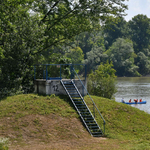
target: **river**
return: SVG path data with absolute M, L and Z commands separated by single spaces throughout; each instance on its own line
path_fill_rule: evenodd
M 123 97 L 125 101 L 129 101 L 129 99 L 132 99 L 132 102 L 135 99 L 140 99 L 145 100 L 148 102 L 145 104 L 134 104 L 130 106 L 135 107 L 146 112 L 150 114 L 150 77 L 118 77 L 117 80 L 117 92 L 114 96 L 116 101 L 119 102 L 121 102 L 121 100 Z

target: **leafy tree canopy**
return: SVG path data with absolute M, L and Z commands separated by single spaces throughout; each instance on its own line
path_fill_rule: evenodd
M 93 47 L 91 51 L 87 53 L 87 59 L 86 59 L 83 61 L 87 64 L 88 68 L 88 73 L 90 70 L 94 70 L 98 68 L 97 67 L 101 62 L 105 62 L 108 57 L 105 53 L 104 55 L 105 49 L 102 45 L 102 47 L 94 46 Z
M 73 38 L 74 36 L 86 31 L 90 31 L 96 28 L 99 28 L 100 26 L 99 22 L 106 23 L 110 22 L 113 18 L 112 19 L 111 15 L 116 16 L 120 16 L 124 15 L 124 11 L 128 8 L 127 7 L 124 3 L 123 4 L 124 0 L 112 0 L 108 1 L 104 0 L 105 1 L 99 0 L 50 0 L 52 1 L 48 0 L 39 1 L 41 0 L 37 0 L 33 3 L 34 5 L 35 6 L 31 9 L 36 13 L 40 13 L 41 20 L 40 21 L 40 25 L 45 25 L 45 36 L 48 36 L 47 37 L 44 49 L 51 46 L 56 45 L 63 43 L 66 43 L 68 39 L 69 40 Z
M 5 0 L 1 0 L 0 11 L 0 59 L 0 90 L 6 87 L 10 92 L 12 88 L 14 92 L 18 89 L 24 90 L 24 92 L 29 92 L 33 76 L 32 70 L 33 70 L 32 66 L 38 61 L 37 57 L 44 57 L 39 61 L 45 63 L 44 52 L 50 51 L 52 53 L 48 53 L 51 55 L 57 46 L 58 47 L 67 44 L 74 36 L 86 31 L 91 31 L 96 28 L 97 30 L 100 26 L 100 23 L 106 23 L 112 20 L 113 16 L 122 16 L 127 7 L 123 2 L 125 0 L 112 0 L 108 1 L 96 0 L 44 0 Z
M 69 58 L 70 58 L 71 63 L 74 64 L 82 64 L 82 63 L 84 59 L 84 55 L 82 49 L 79 47 L 77 47 L 73 49 L 70 49 L 70 52 L 66 53 L 66 57 Z M 77 65 L 73 66 L 75 67 L 77 74 L 79 71 L 80 70 L 84 67 L 81 65 Z
M 139 52 L 137 55 L 137 64 L 139 67 L 139 73 L 143 74 L 141 75 L 146 75 L 150 73 L 150 61 L 149 57 L 144 54 L 143 52 Z
M 140 14 L 136 16 L 132 18 L 133 19 L 129 21 L 129 25 L 131 38 L 133 42 L 134 46 L 134 49 L 137 54 L 139 51 L 143 51 L 143 49 L 148 47 L 150 40 L 150 19 L 145 15 L 140 15 Z
M 109 57 L 109 60 L 113 62 L 114 68 L 117 72 L 117 76 L 131 76 L 138 75 L 137 68 L 138 70 L 138 67 L 134 65 L 134 59 L 136 56 L 136 54 L 134 52 L 132 41 L 131 41 L 127 39 L 126 40 L 121 38 L 118 38 L 112 45 L 106 53 Z
M 121 38 L 127 38 L 129 33 L 128 34 L 129 30 L 127 24 L 127 23 L 123 17 L 118 17 L 117 20 L 118 20 L 116 24 L 115 20 L 111 22 L 108 24 L 107 23 L 107 28 L 105 28 L 103 32 L 104 34 L 105 40 L 105 44 L 107 50 L 112 44 L 112 43 L 116 41 L 116 39 Z
M 70 49 L 70 52 L 66 53 L 66 56 L 72 60 L 70 61 L 74 64 L 78 64 L 82 63 L 82 62 L 84 58 L 84 56 L 83 52 L 80 47 L 77 47 L 73 49 Z

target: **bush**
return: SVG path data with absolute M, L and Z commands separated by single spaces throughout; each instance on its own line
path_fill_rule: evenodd
M 93 72 L 90 74 L 89 73 L 88 80 L 88 89 L 91 94 L 107 98 L 111 99 L 114 93 L 116 93 L 117 89 L 116 91 L 116 84 L 115 80 L 116 78 L 115 73 L 116 71 L 112 68 L 113 66 L 112 61 L 109 65 L 108 60 L 106 64 L 101 63 L 98 67 L 98 69 Z

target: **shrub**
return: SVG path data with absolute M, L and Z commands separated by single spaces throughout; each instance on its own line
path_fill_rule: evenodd
M 109 65 L 108 60 L 106 64 L 101 63 L 98 67 L 98 69 L 93 72 L 90 74 L 89 73 L 88 80 L 88 89 L 91 94 L 107 98 L 111 99 L 113 95 L 117 90 L 116 91 L 116 87 L 115 84 L 116 86 L 115 80 L 116 82 L 115 78 L 116 79 L 115 73 L 116 71 L 112 68 L 113 66 L 112 61 Z

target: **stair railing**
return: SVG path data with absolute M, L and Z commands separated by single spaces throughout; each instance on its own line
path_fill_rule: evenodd
M 92 135 L 92 134 L 84 120 L 82 116 L 77 107 L 72 99 L 71 95 L 70 94 L 64 85 L 62 79 L 61 82 L 64 88 L 72 102 L 74 106 L 78 112 L 78 113 L 82 119 L 82 120 L 84 123 L 89 133 Z M 78 90 L 78 88 L 77 90 L 75 86 L 75 90 L 76 89 L 78 94 L 79 94 L 82 99 L 84 98 L 80 95 L 80 94 Z M 74 83 L 73 82 L 73 84 L 74 84 Z
M 102 122 L 98 119 L 100 118 L 96 116 L 96 114 L 99 114 L 99 115 L 102 120 L 103 124 L 103 134 L 105 134 L 105 125 L 106 123 L 102 115 L 97 107 L 95 103 L 88 92 L 86 88 L 81 80 L 79 76 L 76 72 L 74 68 L 73 69 L 73 70 L 79 80 L 82 85 L 83 88 L 86 92 L 92 102 L 93 106 L 93 114 L 99 125 L 99 122 Z M 96 112 L 97 110 L 97 113 Z M 101 127 L 101 126 L 100 125 L 100 127 Z

